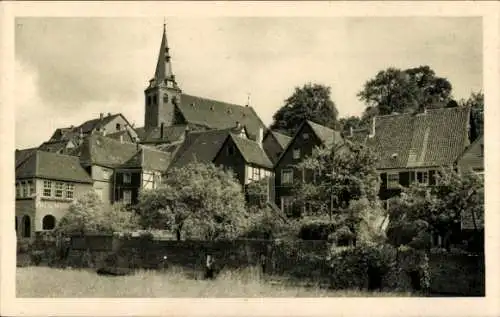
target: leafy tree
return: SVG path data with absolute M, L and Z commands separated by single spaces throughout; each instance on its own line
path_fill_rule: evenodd
M 334 103 L 331 99 L 331 91 L 330 87 L 317 84 L 313 84 L 309 83 L 300 88 L 296 87 L 292 96 L 285 100 L 285 104 L 274 114 L 271 129 L 276 130 L 288 135 L 293 135 L 304 120 L 309 120 L 322 125 L 332 128 L 336 127 L 338 112 Z
M 241 186 L 235 179 L 232 174 L 210 164 L 193 163 L 181 168 L 174 168 L 167 173 L 165 182 L 160 188 L 152 190 L 146 190 L 140 193 L 139 202 L 137 210 L 141 217 L 142 225 L 149 228 L 173 230 L 179 240 L 183 237 L 196 238 L 211 240 L 222 238 L 233 238 L 245 231 L 248 226 L 248 214 L 245 208 L 245 201 Z
M 434 108 L 438 108 L 445 107 L 453 103 L 451 96 L 452 86 L 446 78 L 438 77 L 432 69 L 427 65 L 403 70 L 395 68 L 391 68 L 378 72 L 375 77 L 367 81 L 362 90 L 358 93 L 358 97 L 367 104 L 367 108 L 362 116 L 362 124 L 366 124 L 373 116 L 390 114 L 394 112 L 404 113 L 418 111 L 421 107 Z
M 376 170 L 377 157 L 374 152 L 365 146 L 347 141 L 343 144 L 313 149 L 313 154 L 297 165 L 298 169 L 302 169 L 307 176 L 304 182 L 298 183 L 294 189 L 296 201 L 314 213 L 327 214 L 331 217 L 340 208 L 346 208 L 351 200 L 366 198 L 370 201 L 376 201 L 379 189 L 379 177 Z
M 268 176 L 263 179 L 249 183 L 246 187 L 246 193 L 248 200 L 250 206 L 256 206 L 263 209 L 266 204 L 268 195 L 269 187 L 269 182 L 270 180 Z
M 463 219 L 471 219 L 477 233 L 481 232 L 484 220 L 484 182 L 481 177 L 473 173 L 460 174 L 450 169 L 443 169 L 437 177 L 438 186 L 413 185 L 403 190 L 401 197 L 392 202 L 390 210 L 391 217 L 390 221 L 389 238 L 395 245 L 406 244 L 415 247 L 423 247 L 428 246 L 429 233 L 437 233 L 444 237 L 445 245 L 449 246 L 448 242 L 454 231 Z
M 360 127 L 361 123 L 361 118 L 356 116 L 349 116 L 351 117 L 342 118 L 338 120 L 338 125 L 340 130 L 344 136 L 349 135 L 351 127 L 353 129 L 357 129 Z
M 115 204 L 111 206 L 105 206 L 96 192 L 92 191 L 78 199 L 70 205 L 69 210 L 62 218 L 59 222 L 56 228 L 56 232 L 62 233 L 68 235 L 75 234 L 79 234 L 83 235 L 91 233 L 110 233 L 122 231 L 133 230 L 139 228 L 137 217 L 133 213 L 126 210 L 122 204 Z
M 459 103 L 460 106 L 467 106 L 471 108 L 471 122 L 470 141 L 472 142 L 480 136 L 484 135 L 484 93 L 480 92 L 475 93 L 474 91 L 468 99 L 462 99 Z

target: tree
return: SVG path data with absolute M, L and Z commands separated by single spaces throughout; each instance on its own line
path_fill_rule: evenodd
M 463 99 L 459 102 L 459 106 L 466 106 L 471 108 L 471 122 L 470 141 L 472 142 L 484 134 L 484 94 L 481 92 L 473 92 L 468 99 Z
M 476 233 L 481 233 L 484 220 L 484 182 L 481 177 L 473 173 L 467 173 L 461 174 L 451 169 L 443 169 L 437 177 L 437 186 L 428 186 L 416 184 L 404 189 L 400 197 L 391 203 L 390 214 L 390 239 L 395 244 L 418 244 L 422 246 L 423 239 L 431 233 L 436 233 L 445 238 L 445 245 L 449 247 L 448 241 L 461 221 L 469 218 L 474 225 Z
M 370 201 L 377 200 L 379 188 L 379 178 L 376 168 L 377 157 L 373 151 L 364 145 L 356 144 L 346 141 L 345 143 L 314 149 L 312 155 L 297 165 L 308 176 L 306 180 L 297 184 L 293 191 L 298 203 L 309 207 L 317 213 L 332 215 L 340 208 L 346 208 L 351 200 L 366 198 Z
M 68 211 L 61 219 L 56 227 L 56 231 L 68 235 L 75 234 L 79 234 L 83 235 L 88 234 L 110 233 L 129 230 L 139 229 L 137 217 L 133 213 L 126 210 L 122 204 L 115 204 L 111 206 L 105 206 L 96 192 L 92 191 L 81 197 L 71 204 Z
M 276 130 L 288 135 L 293 135 L 304 120 L 309 120 L 322 125 L 332 128 L 336 127 L 338 112 L 334 103 L 331 99 L 331 91 L 330 87 L 317 84 L 308 83 L 301 88 L 296 87 L 292 96 L 285 100 L 285 104 L 274 114 L 271 129 Z
M 233 238 L 245 231 L 249 224 L 248 214 L 245 208 L 245 201 L 241 186 L 231 173 L 216 167 L 212 164 L 191 163 L 181 168 L 174 168 L 167 173 L 165 182 L 160 188 L 152 190 L 146 190 L 140 193 L 137 211 L 140 215 L 142 225 L 149 228 L 173 230 L 179 240 L 183 237 L 196 238 L 211 240 L 223 238 Z
M 338 120 L 338 125 L 340 130 L 344 136 L 349 135 L 351 127 L 353 129 L 358 129 L 360 126 L 361 122 L 361 118 L 356 116 L 349 116 L 351 117 L 342 118 Z
M 421 107 L 434 108 L 439 108 L 449 106 L 453 101 L 451 97 L 452 86 L 446 78 L 438 77 L 432 69 L 427 65 L 403 70 L 395 68 L 389 68 L 378 73 L 374 78 L 367 81 L 364 85 L 363 89 L 358 93 L 358 97 L 367 104 L 367 108 L 362 116 L 362 123 L 365 124 L 375 115 L 386 115 L 395 112 L 402 113 L 418 111 Z

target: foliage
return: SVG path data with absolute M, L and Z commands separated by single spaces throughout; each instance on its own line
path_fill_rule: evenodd
M 328 240 L 329 236 L 335 231 L 336 227 L 336 223 L 327 217 L 306 217 L 300 220 L 301 225 L 299 233 L 299 237 L 304 240 Z
M 429 248 L 429 233 L 437 233 L 446 238 L 450 236 L 462 219 L 471 219 L 477 231 L 481 230 L 484 222 L 484 180 L 479 176 L 473 173 L 467 173 L 461 174 L 450 169 L 442 169 L 437 178 L 438 185 L 430 187 L 416 184 L 404 189 L 400 197 L 391 202 L 390 217 L 389 240 L 395 245 L 409 245 L 415 248 Z
M 269 177 L 262 178 L 263 179 L 249 183 L 246 187 L 246 193 L 248 200 L 249 206 L 256 206 L 259 208 L 264 208 L 266 204 L 268 195 L 269 185 Z
M 92 191 L 78 199 L 70 205 L 69 210 L 62 218 L 59 222 L 56 228 L 56 232 L 68 235 L 77 234 L 82 235 L 100 233 L 112 233 L 116 231 L 132 230 L 138 227 L 137 217 L 133 213 L 126 210 L 122 204 L 115 204 L 111 206 L 105 206 L 102 202 L 97 193 Z
M 140 193 L 137 211 L 140 215 L 142 224 L 145 228 L 166 229 L 176 233 L 178 241 L 183 237 L 205 239 L 209 240 L 236 237 L 246 230 L 249 224 L 248 214 L 245 208 L 245 201 L 241 186 L 234 178 L 232 174 L 216 167 L 212 164 L 203 164 L 194 162 L 181 168 L 174 168 L 167 173 L 165 183 L 159 188 L 152 190 L 146 190 Z
M 395 68 L 391 68 L 378 72 L 375 77 L 367 81 L 364 85 L 363 89 L 358 93 L 358 97 L 368 105 L 361 119 L 365 125 L 373 116 L 390 114 L 394 112 L 402 113 L 419 111 L 421 107 L 434 108 L 439 108 L 457 104 L 452 101 L 451 96 L 452 86 L 446 78 L 436 76 L 435 72 L 428 66 L 420 66 L 415 68 L 411 68 L 403 70 Z
M 459 103 L 460 106 L 466 106 L 471 108 L 471 122 L 470 141 L 472 142 L 480 136 L 484 135 L 484 94 L 481 92 L 473 92 L 468 99 L 462 99 Z
M 311 214 L 328 214 L 330 218 L 342 208 L 346 208 L 351 200 L 366 198 L 370 201 L 377 200 L 379 185 L 379 179 L 376 169 L 377 158 L 373 151 L 362 145 L 347 142 L 340 145 L 335 145 L 314 149 L 312 155 L 297 165 L 298 169 L 303 169 L 307 176 L 304 182 L 297 183 L 293 191 L 298 205 L 305 205 Z
M 357 129 L 360 127 L 361 123 L 361 118 L 356 116 L 352 116 L 345 118 L 341 118 L 338 120 L 339 130 L 343 132 L 341 133 L 345 136 L 350 134 L 350 129 Z
M 261 209 L 255 207 L 251 207 L 249 212 L 250 216 L 249 220 L 250 224 L 248 229 L 243 235 L 243 237 L 261 239 L 273 239 L 281 237 L 284 235 L 289 235 L 292 228 L 293 224 L 282 215 L 278 214 L 269 207 L 265 207 Z
M 285 104 L 273 115 L 273 122 L 270 129 L 278 131 L 288 135 L 292 135 L 296 132 L 298 128 L 306 119 L 331 128 L 335 128 L 338 112 L 334 103 L 331 99 L 331 92 L 330 87 L 317 84 L 308 83 L 302 87 L 296 87 L 294 93 L 289 98 L 285 100 Z

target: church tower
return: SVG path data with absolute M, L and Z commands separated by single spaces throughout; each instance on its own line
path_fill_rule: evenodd
M 171 126 L 174 122 L 174 114 L 175 104 L 180 101 L 181 90 L 177 84 L 173 74 L 166 34 L 166 26 L 164 23 L 161 44 L 154 77 L 149 81 L 149 85 L 145 90 L 145 129 L 148 130 L 154 127 L 159 127 L 162 123 L 166 126 Z

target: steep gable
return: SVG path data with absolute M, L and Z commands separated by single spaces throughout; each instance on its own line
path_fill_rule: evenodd
M 247 163 L 253 164 L 271 169 L 273 166 L 273 164 L 267 156 L 265 152 L 257 142 L 247 139 L 242 138 L 236 135 L 231 134 L 231 137 L 236 146 Z

